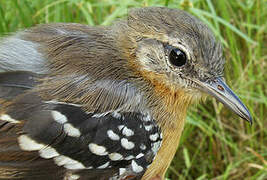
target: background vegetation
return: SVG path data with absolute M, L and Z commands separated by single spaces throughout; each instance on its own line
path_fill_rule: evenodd
M 228 82 L 252 112 L 254 123 L 252 127 L 211 98 L 204 104 L 192 107 L 189 112 L 186 125 L 177 154 L 168 171 L 166 179 L 195 179 L 199 180 L 206 179 L 236 179 L 267 179 L 267 85 L 267 32 L 267 2 L 263 0 L 155 0 L 77 0 L 0 0 L 0 34 L 2 35 L 41 23 L 60 22 L 74 22 L 92 25 L 108 25 L 118 18 L 125 17 L 129 8 L 133 7 L 156 6 L 166 6 L 172 8 L 184 9 L 198 17 L 207 24 L 214 32 L 219 40 L 223 43 L 226 60 L 225 76 Z

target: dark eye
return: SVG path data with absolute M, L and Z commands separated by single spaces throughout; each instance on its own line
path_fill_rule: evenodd
M 186 64 L 187 58 L 184 52 L 177 48 L 175 48 L 171 50 L 169 54 L 169 60 L 171 64 L 175 66 L 180 67 Z

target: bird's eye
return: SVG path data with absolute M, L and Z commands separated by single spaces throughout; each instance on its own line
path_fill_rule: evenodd
M 177 48 L 175 48 L 171 50 L 169 54 L 169 60 L 171 64 L 175 66 L 180 67 L 186 64 L 187 58 L 185 53 L 179 49 Z

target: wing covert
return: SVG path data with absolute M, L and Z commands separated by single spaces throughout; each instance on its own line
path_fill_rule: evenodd
M 47 101 L 35 106 L 31 107 L 30 112 L 22 117 L 13 117 L 17 121 L 25 123 L 22 133 L 18 138 L 20 148 L 24 151 L 36 151 L 40 157 L 44 159 L 50 159 L 58 166 L 63 167 L 68 171 L 74 171 L 88 177 L 94 172 L 101 172 L 109 171 L 116 172 L 112 179 L 122 179 L 129 176 L 137 177 L 141 176 L 152 162 L 157 152 L 160 147 L 162 138 L 160 129 L 149 114 L 143 114 L 139 112 L 130 112 L 112 111 L 101 113 L 87 112 L 80 105 L 68 103 L 64 103 L 55 101 Z M 27 119 L 25 122 L 19 119 Z

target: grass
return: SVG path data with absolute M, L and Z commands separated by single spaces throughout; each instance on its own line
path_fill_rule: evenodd
M 6 34 L 41 23 L 60 22 L 74 22 L 92 25 L 108 25 L 118 18 L 125 17 L 129 7 L 160 6 L 183 9 L 195 15 L 207 24 L 213 31 L 218 39 L 223 43 L 226 60 L 225 75 L 228 83 L 235 91 L 252 112 L 254 123 L 252 127 L 213 99 L 208 99 L 206 103 L 191 108 L 188 114 L 187 121 L 178 151 L 167 173 L 166 178 L 175 180 L 192 179 L 237 180 L 241 179 L 258 180 L 267 179 L 267 90 L 267 20 L 267 2 L 263 0 L 248 0 L 244 1 L 234 0 L 229 1 L 221 0 L 147 0 L 127 0 L 121 1 L 111 0 L 10 0 L 0 0 L 0 34 Z

